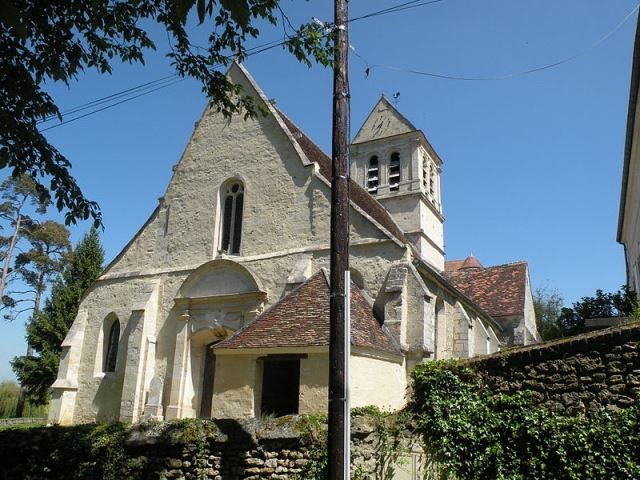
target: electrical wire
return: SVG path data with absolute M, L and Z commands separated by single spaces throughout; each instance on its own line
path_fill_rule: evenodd
M 176 73 L 129 88 L 72 108 L 68 110 L 61 112 L 62 117 L 83 111 L 93 107 L 101 105 L 126 96 L 144 91 L 147 93 L 155 92 L 161 88 L 153 88 L 163 84 L 163 88 L 176 84 L 175 80 L 180 76 Z M 265 43 L 247 50 L 247 56 L 262 52 L 284 43 L 280 40 Z M 44 123 L 59 117 L 56 115 L 51 115 L 38 121 L 38 124 Z M 137 98 L 143 95 L 135 95 L 131 99 Z M 125 102 L 118 102 L 113 105 L 118 105 Z M 96 111 L 106 110 L 103 108 Z M 213 67 L 218 67 L 222 64 L 220 64 Z M 82 118 L 86 117 L 88 115 L 83 115 Z M 43 131 L 48 130 L 49 128 L 41 130 Z
M 385 69 L 435 78 L 459 81 L 487 81 L 502 80 L 530 74 L 553 68 L 567 63 L 588 53 L 596 48 L 619 30 L 626 22 L 640 7 L 640 2 L 609 32 L 585 49 L 559 61 L 526 70 L 498 76 L 486 77 L 462 76 L 415 70 L 390 65 L 378 64 L 370 65 L 365 58 L 358 54 L 352 46 L 350 46 L 354 54 L 366 64 L 365 79 L 373 69 Z M 70 115 L 103 105 L 107 105 L 41 130 L 43 132 L 78 120 L 176 84 L 187 78 L 179 78 L 179 74 L 173 74 L 129 88 L 73 108 L 62 113 L 62 115 Z M 399 12 L 410 9 L 442 2 L 446 0 L 412 0 L 394 6 L 349 19 L 348 24 L 370 18 Z M 249 57 L 285 45 L 288 39 L 283 40 L 275 40 L 247 49 L 245 57 Z M 54 115 L 37 122 L 43 123 L 58 117 Z M 332 24 L 326 22 L 327 36 L 331 30 Z M 219 64 L 211 68 L 216 68 L 223 65 Z
M 62 116 L 70 115 L 108 102 L 122 97 L 132 93 L 150 89 L 155 86 L 166 83 L 169 83 L 177 77 L 177 74 L 173 74 L 168 76 L 133 87 L 106 96 L 72 108 L 68 110 L 61 112 Z M 37 121 L 38 124 L 46 122 L 59 117 L 56 115 L 49 115 L 44 119 Z
M 178 74 L 173 74 L 168 76 L 151 81 L 123 90 L 72 108 L 61 113 L 62 116 L 70 115 L 84 111 L 108 103 L 109 105 L 70 119 L 62 121 L 55 125 L 41 130 L 43 132 L 66 124 L 74 121 L 108 109 L 145 95 L 176 84 L 173 80 L 178 78 Z M 442 2 L 443 0 L 413 0 L 350 19 L 349 23 L 355 22 L 365 19 L 397 12 L 426 5 Z M 285 45 L 287 40 L 275 40 L 247 49 L 247 57 L 257 54 Z M 36 122 L 39 124 L 46 123 L 59 117 L 56 115 L 51 115 Z M 114 103 L 110 103 L 117 99 L 122 99 Z M 218 67 L 222 65 L 217 65 L 212 68 Z
M 375 68 L 392 70 L 411 74 L 449 80 L 462 81 L 492 81 L 509 79 L 527 75 L 554 68 L 572 61 L 589 53 L 595 49 L 613 35 L 637 12 L 640 7 L 640 2 L 612 29 L 586 48 L 575 53 L 558 61 L 541 66 L 497 76 L 483 77 L 450 75 L 404 68 L 395 66 L 380 64 L 369 65 L 367 61 L 361 56 L 356 54 L 360 58 L 366 63 L 365 78 L 369 76 L 370 72 Z
M 179 78 L 168 84 L 163 85 L 153 89 L 145 91 L 134 96 L 128 97 L 115 103 L 110 104 L 101 108 L 97 109 L 76 117 L 72 118 L 68 120 L 65 120 L 60 123 L 40 130 L 42 132 L 53 129 L 66 124 L 71 123 L 77 120 L 81 119 L 124 103 L 148 94 L 167 87 L 181 82 L 187 79 L 185 78 Z
M 369 13 L 361 16 L 349 19 L 348 23 L 352 23 L 361 20 L 374 17 L 398 12 L 423 6 L 438 3 L 445 1 L 445 0 L 414 0 L 407 2 L 390 7 L 374 12 Z

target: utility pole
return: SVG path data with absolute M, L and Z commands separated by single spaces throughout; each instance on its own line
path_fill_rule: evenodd
M 348 373 L 346 369 L 349 350 L 347 343 L 349 337 L 348 314 L 349 228 L 349 170 L 348 157 L 349 141 L 348 137 L 349 112 L 348 51 L 348 15 L 347 0 L 335 0 L 334 35 L 335 39 L 333 99 L 332 168 L 330 271 L 330 330 L 329 363 L 328 470 L 328 480 L 346 480 L 349 475 L 348 443 L 350 435 L 348 430 L 349 420 L 347 391 Z

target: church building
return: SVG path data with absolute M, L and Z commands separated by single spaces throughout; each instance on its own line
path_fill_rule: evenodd
M 243 66 L 234 63 L 227 74 L 270 113 L 244 121 L 240 116 L 227 120 L 213 109 L 206 109 L 195 128 L 166 191 L 152 215 L 90 289 L 65 340 L 59 371 L 53 390 L 49 421 L 54 424 L 201 417 L 231 418 L 327 412 L 328 381 L 330 158 L 269 100 Z M 461 261 L 445 261 L 441 180 L 442 161 L 426 137 L 383 96 L 373 109 L 351 144 L 350 216 L 351 328 L 350 390 L 352 407 L 374 405 L 389 410 L 403 407 L 409 375 L 415 364 L 436 359 L 464 358 L 496 352 L 503 346 L 538 342 L 526 261 L 487 268 L 472 256 Z

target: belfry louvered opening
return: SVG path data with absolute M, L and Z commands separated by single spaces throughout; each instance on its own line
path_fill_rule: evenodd
M 391 153 L 389 164 L 389 191 L 399 191 L 400 175 L 400 156 L 398 152 Z
M 378 190 L 379 182 L 379 164 L 377 156 L 372 156 L 369 160 L 367 171 L 367 178 L 366 185 L 367 189 L 370 194 L 376 194 Z

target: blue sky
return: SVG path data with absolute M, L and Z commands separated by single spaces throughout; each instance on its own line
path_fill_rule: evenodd
M 472 251 L 485 266 L 528 259 L 533 286 L 557 288 L 568 304 L 599 289 L 614 290 L 625 282 L 623 251 L 615 242 L 632 52 L 636 14 L 596 48 L 588 48 L 614 28 L 637 4 L 631 0 L 477 0 L 445 0 L 431 5 L 351 23 L 349 40 L 358 55 L 350 58 L 352 134 L 356 131 L 381 94 L 401 93 L 396 107 L 423 131 L 444 161 L 442 184 L 447 259 L 464 258 Z M 186 80 L 110 109 L 46 132 L 49 139 L 73 162 L 73 172 L 88 197 L 100 203 L 104 217 L 103 241 L 109 262 L 145 222 L 167 187 L 173 165 L 177 163 L 206 101 L 196 81 Z M 320 67 L 308 69 L 279 48 L 250 57 L 245 64 L 267 95 L 326 151 L 330 153 L 332 72 Z M 166 34 L 151 26 L 159 51 L 147 53 L 147 66 L 116 65 L 110 77 L 88 72 L 69 88 L 49 85 L 62 110 L 174 73 L 164 54 L 167 49 Z M 24 353 L 24 321 L 19 320 L 0 326 L 0 379 L 13 378 L 8 362 L 14 356 Z M 295 25 L 317 18 L 333 20 L 331 2 L 283 0 L 281 4 Z M 556 62 L 580 52 L 585 54 L 564 64 L 533 74 L 489 81 L 454 81 L 410 74 L 409 69 L 454 76 L 499 77 Z M 398 0 L 351 0 L 351 18 L 402 2 Z M 266 28 L 256 45 L 281 38 L 281 29 Z M 87 223 L 73 228 L 74 242 L 90 228 Z M 203 28 L 196 32 L 204 44 Z

